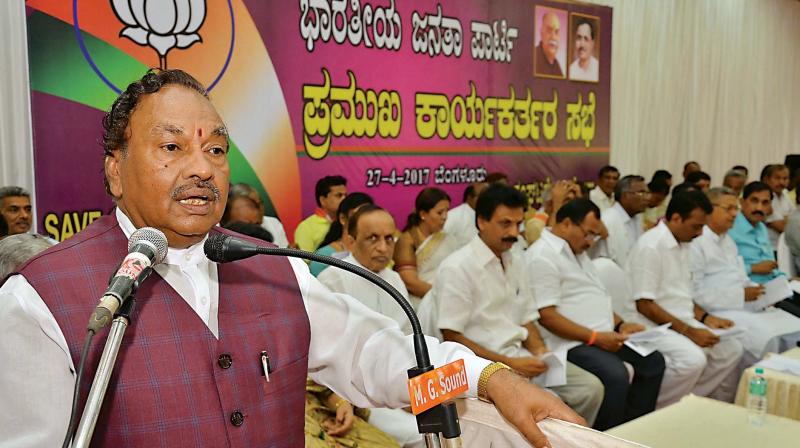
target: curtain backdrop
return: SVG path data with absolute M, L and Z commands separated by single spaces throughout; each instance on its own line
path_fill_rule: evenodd
M 34 193 L 32 142 L 31 137 L 29 79 L 28 78 L 27 42 L 25 28 L 25 8 L 22 0 L 10 0 L 0 2 L 0 66 L 2 70 L 0 77 L 0 186 L 11 185 L 21 186 Z
M 750 179 L 754 181 L 765 163 L 783 162 L 786 153 L 800 153 L 800 2 L 796 0 L 597 0 L 592 2 L 614 7 L 612 71 L 611 160 L 623 173 L 640 173 L 649 180 L 655 169 L 666 168 L 680 181 L 683 163 L 694 159 L 712 176 L 713 185 L 720 185 L 725 171 L 736 164 L 745 164 L 750 170 Z

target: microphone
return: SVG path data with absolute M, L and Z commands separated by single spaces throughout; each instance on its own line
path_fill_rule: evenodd
M 149 276 L 153 266 L 161 263 L 166 256 L 168 248 L 167 239 L 161 231 L 151 227 L 143 227 L 133 232 L 128 242 L 128 253 L 111 279 L 108 288 L 101 298 L 100 302 L 91 315 L 87 329 L 95 333 L 110 323 L 121 304 L 132 294 L 141 282 Z

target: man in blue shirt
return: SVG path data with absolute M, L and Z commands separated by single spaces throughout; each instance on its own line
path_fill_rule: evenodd
M 737 215 L 733 227 L 728 233 L 736 244 L 739 254 L 743 259 L 746 272 L 752 281 L 762 284 L 784 274 L 778 270 L 773 247 L 770 241 L 767 228 L 763 221 L 771 214 L 772 191 L 769 186 L 764 183 L 756 181 L 749 184 L 744 188 L 741 204 L 741 212 Z

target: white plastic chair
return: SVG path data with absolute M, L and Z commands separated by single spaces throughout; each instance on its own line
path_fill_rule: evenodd
M 793 278 L 797 276 L 796 270 L 792 254 L 785 240 L 785 233 L 781 233 L 779 237 L 776 250 L 777 254 L 777 259 L 778 269 L 787 274 L 788 278 Z

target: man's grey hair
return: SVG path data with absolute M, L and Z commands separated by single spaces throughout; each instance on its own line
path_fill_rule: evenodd
M 747 177 L 743 171 L 735 169 L 730 169 L 732 170 L 727 171 L 723 179 L 734 178 L 746 179 Z
M 37 234 L 18 234 L 3 238 L 0 242 L 0 280 L 14 272 L 24 263 L 32 257 L 48 248 L 52 245 L 47 239 Z
M 253 193 L 258 191 L 255 188 L 248 184 L 244 183 L 237 183 L 231 185 L 229 191 L 229 197 L 235 197 L 248 196 Z
M 7 197 L 26 197 L 30 198 L 30 193 L 26 190 L 20 187 L 14 186 L 8 186 L 0 188 L 0 201 Z
M 734 196 L 732 197 L 737 197 L 736 193 L 730 188 L 726 187 L 715 187 L 710 189 L 706 193 L 706 195 L 712 204 L 716 204 L 721 197 L 727 195 Z
M 631 191 L 631 185 L 635 182 L 645 182 L 645 178 L 639 175 L 626 175 L 619 180 L 615 188 L 614 193 L 615 200 L 618 201 L 620 200 L 623 193 Z

